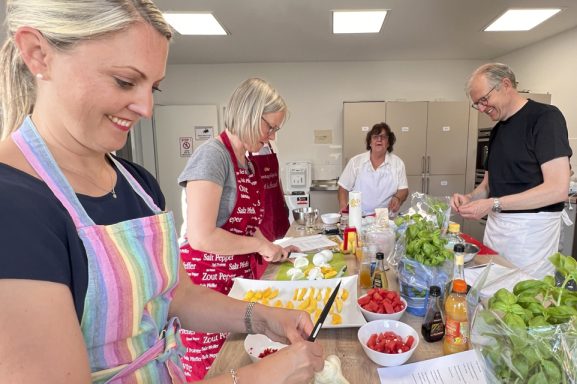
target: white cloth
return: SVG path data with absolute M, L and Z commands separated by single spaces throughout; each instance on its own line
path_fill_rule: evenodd
M 491 212 L 488 218 L 484 235 L 484 244 L 498 252 L 514 265 L 535 277 L 540 278 L 555 271 L 553 266 L 547 258 L 558 251 L 560 232 L 560 222 L 561 212 L 515 213 L 495 213 Z
M 375 169 L 373 167 L 370 160 L 370 152 L 366 152 L 355 156 L 348 162 L 339 179 L 338 184 L 347 191 L 358 191 L 362 192 L 362 205 L 363 215 L 372 214 L 376 208 L 382 208 L 387 207 L 392 196 L 400 189 L 408 188 L 408 185 L 404 163 L 399 157 L 392 153 L 387 153 L 384 162 Z

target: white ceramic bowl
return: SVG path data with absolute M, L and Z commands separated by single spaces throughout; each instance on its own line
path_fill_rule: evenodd
M 398 321 L 402 317 L 405 312 L 407 308 L 407 304 L 406 300 L 402 297 L 400 297 L 401 302 L 404 304 L 404 308 L 400 311 L 392 314 L 388 314 L 384 313 L 382 314 L 368 311 L 360 306 L 357 299 L 357 305 L 360 310 L 365 318 L 368 322 L 376 320 L 394 320 Z M 360 297 L 367 296 L 364 295 Z
M 259 356 L 265 349 L 269 348 L 278 350 L 288 346 L 282 343 L 270 340 L 267 336 L 260 334 L 249 334 L 245 339 L 244 343 L 244 347 L 252 362 L 256 362 L 261 359 Z
M 340 221 L 341 215 L 340 213 L 327 213 L 321 215 L 321 219 L 324 224 L 336 224 Z
M 375 320 L 361 326 L 358 332 L 358 339 L 368 357 L 375 363 L 379 365 L 388 367 L 402 365 L 410 358 L 418 346 L 420 338 L 417 332 L 410 326 L 401 322 L 393 320 Z M 391 331 L 397 334 L 405 341 L 410 334 L 414 337 L 414 341 L 410 350 L 406 352 L 397 354 L 391 354 L 383 353 L 370 349 L 367 345 L 367 341 L 372 334 L 385 332 L 387 331 Z

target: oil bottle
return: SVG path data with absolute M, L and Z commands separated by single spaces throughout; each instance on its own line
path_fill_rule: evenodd
M 386 270 L 384 264 L 384 252 L 376 252 L 376 260 L 377 260 L 375 269 L 372 276 L 372 284 L 373 288 L 379 288 L 388 289 L 388 280 L 386 274 Z

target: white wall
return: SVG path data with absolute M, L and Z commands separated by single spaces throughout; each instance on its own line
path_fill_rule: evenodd
M 342 101 L 391 100 L 466 100 L 464 85 L 470 74 L 481 62 L 477 61 L 392 61 L 388 62 L 344 62 L 241 64 L 201 65 L 172 65 L 167 70 L 167 76 L 162 85 L 163 92 L 157 95 L 156 102 L 160 104 L 215 104 L 224 106 L 235 87 L 246 78 L 258 75 L 273 84 L 289 104 L 290 118 L 278 135 L 277 141 L 281 165 L 288 161 L 308 160 L 317 166 L 313 172 L 313 178 L 331 153 L 340 153 L 342 141 Z M 334 147 L 314 143 L 314 129 L 332 130 Z M 341 170 L 339 157 L 339 167 L 334 172 L 337 178 Z
M 519 84 L 519 89 L 528 89 L 533 92 L 540 93 L 548 92 L 552 94 L 551 103 L 559 108 L 566 118 L 571 145 L 574 155 L 571 160 L 573 170 L 577 169 L 577 108 L 575 99 L 577 94 L 577 28 L 576 28 L 520 50 L 495 59 L 511 66 L 515 73 Z
M 271 63 L 203 65 L 172 65 L 167 70 L 167 77 L 162 86 L 163 92 L 156 97 L 157 104 L 214 104 L 224 106 L 234 88 L 245 79 L 252 76 L 260 76 L 274 85 L 287 101 L 291 114 L 286 126 L 279 132 L 277 141 L 281 165 L 288 161 L 309 160 L 314 164 L 313 177 L 330 154 L 340 153 L 342 141 L 342 101 L 391 100 L 465 100 L 464 84 L 473 70 L 485 61 L 455 61 L 328 62 L 312 63 Z M 552 103 L 560 108 L 567 120 L 572 148 L 577 150 L 577 109 L 573 100 L 577 89 L 577 28 L 496 59 L 511 65 L 516 73 L 521 89 L 527 89 L 537 93 L 552 93 Z M 314 144 L 314 129 L 332 130 L 334 146 Z M 577 156 L 573 156 L 573 167 L 577 170 Z

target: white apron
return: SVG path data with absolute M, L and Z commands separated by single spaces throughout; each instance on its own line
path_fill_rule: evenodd
M 498 252 L 510 262 L 536 278 L 541 278 L 546 275 L 554 273 L 554 268 L 547 258 L 558 251 L 560 234 L 561 212 L 515 213 L 497 213 L 491 212 L 488 218 L 483 240 L 484 244 Z
M 376 208 L 383 208 L 388 207 L 389 202 L 393 194 L 397 192 L 398 188 L 398 184 L 393 174 L 391 166 L 385 163 L 374 170 L 369 160 L 362 166 L 356 179 L 353 190 L 362 192 L 362 216 L 374 213 Z

